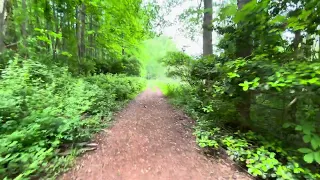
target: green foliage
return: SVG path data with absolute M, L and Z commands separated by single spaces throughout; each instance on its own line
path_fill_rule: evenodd
M 20 0 L 9 0 L 5 9 L 7 16 L 5 21 L 4 28 L 0 31 L 5 33 L 1 41 L 8 45 L 7 50 L 11 49 L 20 53 L 28 57 L 32 56 L 30 50 L 45 57 L 43 59 L 46 64 L 58 64 L 62 66 L 68 66 L 70 71 L 76 75 L 98 73 L 107 69 L 106 66 L 110 67 L 107 61 L 111 59 L 122 61 L 116 64 L 121 66 L 119 71 L 132 71 L 127 73 L 134 75 L 139 75 L 138 68 L 140 68 L 138 61 L 133 59 L 126 58 L 127 55 L 132 57 L 134 50 L 140 47 L 141 42 L 153 36 L 152 27 L 152 22 L 157 16 L 157 12 L 152 3 L 145 3 L 140 0 L 111 0 L 107 1 L 91 0 L 78 1 L 68 0 L 63 1 L 53 0 L 48 1 L 40 0 L 36 1 Z M 0 57 L 4 48 L 0 46 Z M 127 62 L 133 66 L 121 65 Z M 6 62 L 0 62 L 1 66 L 6 65 Z M 112 70 L 107 72 L 114 73 Z
M 154 38 L 143 41 L 139 47 L 139 51 L 133 54 L 140 59 L 143 67 L 142 70 L 142 76 L 147 78 L 148 79 L 158 79 L 165 78 L 165 67 L 161 64 L 160 60 L 165 56 L 167 52 L 170 52 L 177 51 L 177 48 L 172 39 L 168 37 L 164 36 L 160 36 L 158 37 L 154 37 Z
M 43 173 L 57 173 L 57 168 L 65 166 L 64 159 L 59 158 L 59 151 L 63 151 L 65 146 L 70 146 L 75 143 L 89 140 L 93 133 L 97 131 L 108 123 L 113 111 L 124 102 L 134 97 L 144 86 L 145 82 L 136 77 L 128 77 L 121 75 L 98 75 L 85 78 L 75 78 L 70 75 L 66 68 L 51 67 L 41 64 L 30 59 L 24 59 L 17 56 L 9 64 L 7 68 L 3 70 L 0 81 L 0 142 L 0 178 L 13 179 L 11 178 L 23 179 L 34 178 L 45 175 Z
M 144 88 L 146 82 L 139 78 L 142 67 L 141 60 L 136 51 L 144 40 L 152 37 L 152 22 L 157 16 L 157 10 L 151 3 L 145 3 L 140 0 L 111 0 L 107 1 L 91 0 L 76 1 L 70 0 L 59 1 L 55 0 L 46 1 L 42 0 L 31 1 L 25 0 L 11 0 L 6 3 L 5 11 L 6 17 L 1 17 L 0 38 L 0 138 L 0 179 L 32 179 L 45 178 L 58 174 L 61 169 L 67 167 L 71 159 L 78 154 L 75 149 L 70 156 L 64 157 L 60 155 L 69 148 L 75 148 L 77 143 L 89 140 L 93 134 L 109 123 L 112 113 L 133 97 Z
M 212 147 L 216 149 L 220 146 L 219 145 L 218 143 L 215 139 L 211 138 L 214 137 L 216 132 L 217 132 L 221 129 L 217 128 L 215 128 L 209 131 L 201 131 L 200 129 L 196 129 L 196 132 L 195 130 L 194 134 L 197 138 L 196 141 L 199 145 L 199 146 L 203 148 L 206 147 Z
M 186 78 L 190 77 L 189 70 L 190 67 L 192 62 L 190 61 L 193 59 L 184 53 L 180 52 L 168 52 L 166 56 L 165 57 L 161 59 L 161 61 L 167 68 L 167 75 L 170 77 L 178 77 L 184 80 L 188 80 Z
M 220 50 L 221 54 L 195 58 L 169 54 L 165 62 L 171 75 L 177 76 L 191 87 L 179 89 L 176 94 L 186 93 L 188 98 L 173 96 L 173 102 L 184 106 L 186 111 L 198 119 L 198 127 L 206 127 L 197 133 L 200 145 L 205 147 L 214 141 L 227 148 L 231 156 L 238 161 L 244 162 L 250 173 L 263 178 L 296 179 L 318 179 L 319 169 L 320 143 L 319 130 L 320 100 L 319 81 L 320 57 L 318 44 L 319 34 L 318 25 L 319 3 L 313 0 L 309 1 L 301 1 L 287 0 L 279 2 L 264 0 L 260 1 L 238 1 L 237 8 L 235 3 L 222 8 L 213 23 L 214 29 L 222 38 L 217 46 Z M 253 131 L 255 136 L 264 136 L 264 139 L 249 141 L 242 134 L 235 137 L 233 133 L 239 130 L 243 133 Z M 228 135 L 211 136 L 211 130 L 217 127 L 227 130 Z M 251 157 L 246 156 L 247 150 L 251 151 Z M 271 147 L 275 140 L 281 142 Z M 241 2 L 246 4 L 240 8 Z M 250 161 L 250 165 L 246 162 Z M 264 141 L 268 143 L 259 142 Z
M 108 59 L 102 62 L 97 63 L 96 66 L 98 68 L 97 71 L 101 73 L 121 74 L 125 74 L 129 76 L 140 76 L 142 66 L 141 68 L 141 63 L 137 58 L 133 57 L 127 57 L 125 56 L 120 59 Z
M 238 132 L 232 133 L 224 129 L 216 128 L 212 128 L 208 123 L 204 123 L 203 114 L 198 115 L 198 124 L 194 133 L 197 139 L 196 140 L 200 147 L 212 147 L 217 150 L 221 147 L 226 149 L 229 156 L 234 160 L 247 167 L 249 173 L 256 177 L 260 177 L 264 179 L 289 179 L 287 180 L 296 179 L 316 179 L 320 178 L 320 173 L 314 173 L 308 168 L 301 166 L 301 162 L 297 156 L 289 156 L 289 152 L 282 148 L 281 142 L 273 139 L 267 139 L 250 131 L 247 133 L 242 133 Z M 306 153 L 313 152 L 309 149 L 300 149 L 301 152 Z M 185 104 L 180 104 L 180 106 L 189 107 Z

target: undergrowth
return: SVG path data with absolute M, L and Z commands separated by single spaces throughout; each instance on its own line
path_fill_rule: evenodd
M 76 149 L 71 151 L 67 156 L 59 155 L 68 149 L 74 149 L 77 143 L 89 141 L 93 134 L 109 124 L 111 119 L 112 113 L 142 90 L 145 85 L 145 81 L 135 77 L 127 77 L 123 75 L 96 75 L 82 78 L 72 77 L 66 68 L 50 66 L 50 67 L 30 59 L 23 59 L 17 56 L 14 60 L 10 61 L 6 69 L 2 71 L 0 82 L 0 175 L 0 179 L 37 179 L 40 177 L 46 179 L 54 177 L 62 170 L 64 170 L 78 153 Z
M 166 95 L 170 100 L 171 103 L 181 108 L 193 118 L 197 120 L 197 122 L 194 133 L 197 142 L 200 147 L 209 149 L 211 151 L 218 153 L 221 149 L 225 149 L 230 158 L 246 168 L 251 175 L 264 179 L 294 180 L 303 179 L 320 179 L 319 169 L 313 166 L 310 166 L 303 161 L 296 150 L 288 147 L 284 146 L 283 142 L 274 138 L 263 136 L 258 133 L 251 131 L 244 131 L 242 132 L 233 127 L 227 125 L 228 123 L 224 122 L 223 118 L 230 118 L 234 112 L 232 105 L 216 99 L 212 106 L 205 106 L 202 100 L 199 98 L 195 89 L 188 85 L 170 84 L 164 88 L 166 91 Z

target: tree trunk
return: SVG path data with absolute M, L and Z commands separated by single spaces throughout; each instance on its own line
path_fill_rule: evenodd
M 80 42 L 80 56 L 81 58 L 85 56 L 86 52 L 85 42 L 85 38 L 86 22 L 86 7 L 84 3 L 83 2 L 80 13 L 81 25 Z
M 23 20 L 21 24 L 21 33 L 24 44 L 25 45 L 26 45 L 25 41 L 27 36 L 27 29 L 26 31 L 27 25 L 27 20 L 28 22 L 27 16 L 28 18 L 27 11 L 28 11 L 27 8 L 26 0 L 22 0 L 21 3 L 22 3 L 22 7 L 21 5 L 23 12 Z
M 250 119 L 251 109 L 251 105 L 252 93 L 249 92 L 251 91 L 240 91 L 239 96 L 241 98 L 239 102 L 235 105 L 238 112 L 244 121 L 243 120 L 244 125 L 250 125 L 251 117 Z M 252 50 L 252 46 L 251 42 L 250 35 L 247 31 L 242 31 L 240 32 L 244 32 L 238 36 L 236 40 L 236 57 L 239 58 L 245 58 L 251 55 Z M 250 0 L 237 0 L 238 10 L 241 10 L 246 3 L 250 2 Z M 243 26 L 241 22 L 240 22 L 237 27 L 238 28 L 243 28 Z
M 56 6 L 53 2 L 53 16 L 54 26 L 52 27 L 52 31 L 56 31 L 56 33 L 58 32 L 59 18 L 57 14 L 58 14 L 56 7 Z M 57 48 L 58 38 L 50 37 L 52 40 L 51 39 L 52 45 L 52 53 L 53 59 L 56 59 L 57 55 L 56 57 L 57 53 L 56 48 Z
M 81 72 L 81 44 L 80 40 L 81 36 L 80 19 L 80 16 L 79 7 L 76 7 L 76 38 L 78 53 L 77 52 L 78 56 L 78 63 L 79 67 L 78 68 L 80 74 Z
M 204 10 L 203 27 L 203 56 L 205 56 L 213 54 L 212 36 L 212 30 L 213 32 L 212 23 L 212 18 L 213 20 L 212 13 L 212 0 L 204 0 Z
M 293 42 L 293 48 L 294 52 L 293 54 L 293 58 L 298 59 L 302 58 L 304 57 L 304 53 L 302 47 L 302 43 L 303 37 L 301 36 L 301 32 L 302 31 L 298 30 L 294 32 L 295 36 Z M 301 45 L 299 48 L 299 44 Z
M 252 47 L 251 40 L 249 35 L 246 31 L 242 31 L 243 33 L 237 37 L 236 42 L 236 57 L 238 58 L 240 57 L 245 58 L 251 55 Z M 252 0 L 237 0 L 238 10 L 241 10 L 245 4 L 246 4 Z M 238 28 L 242 28 L 243 26 L 241 21 L 238 25 Z
M 5 32 L 5 24 L 6 14 L 6 10 L 7 0 L 0 0 L 0 53 L 4 50 L 5 46 L 4 42 Z
M 92 33 L 92 35 L 91 33 L 89 37 L 90 49 L 89 54 L 92 59 L 93 57 L 93 52 L 94 48 L 93 47 L 93 43 L 94 33 Z M 93 15 L 91 15 L 90 18 L 90 26 L 89 28 L 92 32 L 93 30 Z
M 320 36 L 319 34 L 318 41 L 318 47 L 319 45 L 318 52 L 318 60 L 320 60 Z

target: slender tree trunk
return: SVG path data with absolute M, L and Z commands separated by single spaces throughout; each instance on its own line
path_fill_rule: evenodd
M 302 31 L 298 30 L 294 32 L 295 36 L 293 42 L 293 48 L 294 52 L 293 54 L 293 58 L 298 58 L 296 59 L 302 58 L 304 57 L 304 53 L 302 47 L 302 43 L 303 37 L 301 36 L 301 32 Z M 301 42 L 301 47 L 299 47 L 299 45 Z
M 85 39 L 86 22 L 86 7 L 84 3 L 83 2 L 81 9 L 80 15 L 81 19 L 81 26 L 80 43 L 80 52 L 81 56 L 79 57 L 85 57 L 86 54 Z
M 298 31 L 296 31 L 294 32 L 295 36 L 293 42 L 293 47 L 295 51 L 298 49 L 299 45 L 302 41 L 301 32 L 299 29 Z
M 6 12 L 7 0 L 0 0 L 0 53 L 4 50 L 5 46 L 4 42 L 5 32 L 5 26 Z
M 212 36 L 212 30 L 213 32 L 212 25 L 212 18 L 213 20 L 212 13 L 212 9 L 213 3 L 212 5 L 212 0 L 204 0 L 204 10 L 203 27 L 203 56 L 205 56 L 213 54 Z
M 299 57 L 303 56 L 303 52 L 301 48 L 299 48 L 299 44 L 302 43 L 303 37 L 301 36 L 301 32 L 302 31 L 298 30 L 294 32 L 295 36 L 293 40 L 293 48 L 294 52 L 293 54 L 293 58 L 297 59 L 298 58 L 299 60 Z M 295 98 L 294 104 L 293 102 L 289 108 L 288 112 L 292 122 L 296 123 L 297 119 L 296 121 L 297 106 L 299 101 L 298 98 Z
M 53 33 L 54 31 L 58 31 L 58 25 L 60 23 L 56 21 L 59 21 L 57 13 L 58 13 L 56 9 L 55 3 L 53 3 L 53 19 L 54 23 L 52 29 Z M 53 37 L 49 37 L 53 40 L 51 40 L 52 44 L 52 53 L 53 59 L 56 59 L 56 47 L 57 41 L 58 39 Z
M 60 45 L 59 49 L 62 51 L 66 50 L 64 48 L 65 34 L 65 30 L 64 32 L 65 28 L 64 29 L 65 25 L 66 24 L 68 23 L 67 18 L 68 18 L 67 15 L 63 14 L 62 14 L 60 18 L 59 31 L 60 32 L 62 36 L 61 35 L 61 39 L 59 43 Z
M 81 47 L 80 43 L 81 35 L 80 20 L 79 6 L 78 8 L 77 6 L 76 11 L 76 38 L 78 50 L 78 54 L 79 64 L 80 66 L 81 51 Z
M 123 44 L 122 47 L 122 53 L 121 51 L 123 57 L 125 54 L 125 48 Z M 124 37 L 124 33 L 123 32 L 121 36 L 122 38 L 122 42 L 124 45 L 124 40 L 123 42 Z
M 89 50 L 90 56 L 91 57 L 93 58 L 93 49 L 94 51 L 93 42 L 94 34 L 92 34 L 94 33 L 90 34 L 89 38 L 90 48 L 90 52 Z M 90 26 L 89 28 L 92 32 L 93 30 L 93 15 L 91 15 L 90 18 Z
M 212 0 L 204 0 L 204 8 L 203 27 L 203 56 L 209 56 L 213 54 L 212 34 L 213 29 L 212 26 L 212 18 L 213 20 L 212 14 L 212 10 L 213 4 Z M 209 89 L 211 88 L 211 84 L 210 79 L 211 78 L 207 77 L 204 85 Z
M 23 16 L 23 20 L 21 24 L 21 33 L 24 44 L 25 46 L 26 44 L 26 42 L 25 42 L 27 35 L 27 28 L 26 30 L 27 26 L 28 17 L 27 12 L 27 7 L 26 0 L 22 0 L 21 2 L 22 4 L 21 8 L 22 6 Z
M 320 34 L 318 37 L 318 47 L 319 45 L 318 50 L 318 60 L 320 60 Z
M 51 20 L 52 22 L 51 15 L 51 7 L 48 1 L 45 4 L 45 9 L 44 14 L 46 22 L 45 21 L 46 25 L 46 29 L 48 30 L 50 29 L 52 25 L 50 24 L 52 24 Z M 50 44 L 46 43 L 45 43 L 48 53 L 50 53 L 50 48 L 51 48 Z M 47 38 L 50 39 L 49 35 L 47 35 Z

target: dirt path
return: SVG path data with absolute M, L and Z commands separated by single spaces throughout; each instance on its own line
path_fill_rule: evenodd
M 98 135 L 96 141 L 99 145 L 97 150 L 87 154 L 80 158 L 74 168 L 60 178 L 66 180 L 159 180 L 197 180 L 216 179 L 220 180 L 229 179 L 251 179 L 246 175 L 237 171 L 231 165 L 215 160 L 209 160 L 197 150 L 195 139 L 192 135 L 192 121 L 182 113 L 173 109 L 159 91 L 155 92 L 151 90 L 147 90 L 141 94 L 133 101 L 121 112 L 117 115 L 116 124 L 109 130 Z

